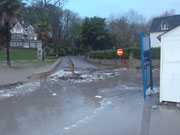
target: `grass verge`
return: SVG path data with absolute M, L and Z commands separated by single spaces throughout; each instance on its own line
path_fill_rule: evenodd
M 26 48 L 28 49 L 24 48 L 10 48 L 10 59 L 11 61 L 22 60 L 37 60 L 37 51 L 38 50 L 34 49 Z M 0 61 L 6 61 L 6 49 L 4 48 L 3 47 L 0 51 Z M 53 56 L 49 56 L 47 55 L 46 54 L 45 59 L 54 59 L 57 57 Z

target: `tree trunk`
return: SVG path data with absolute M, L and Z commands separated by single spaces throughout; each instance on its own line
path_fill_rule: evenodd
M 7 66 L 11 67 L 9 66 L 11 66 L 10 59 L 10 51 L 9 50 L 10 46 L 10 42 L 11 36 L 10 29 L 9 22 L 5 22 L 4 27 L 5 25 L 5 33 L 4 33 L 6 37 L 6 54 Z
M 94 43 L 90 44 L 89 42 L 88 45 L 88 51 L 92 51 L 93 49 Z
M 88 51 L 92 51 L 92 46 L 89 42 L 88 45 Z
M 10 67 L 11 66 L 10 59 L 10 54 L 9 47 L 10 49 L 9 44 L 9 42 L 6 38 L 6 53 L 7 65 L 8 66 Z
M 45 43 L 46 42 L 42 41 L 42 61 L 46 60 L 45 59 Z

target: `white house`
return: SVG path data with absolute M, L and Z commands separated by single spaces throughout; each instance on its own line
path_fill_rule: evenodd
M 160 79 L 161 77 L 160 84 L 160 102 L 165 101 L 172 102 L 176 102 L 180 103 L 180 86 L 179 88 L 180 80 L 180 39 L 180 26 L 178 26 L 173 29 L 159 36 L 159 38 L 161 42 L 161 72 Z
M 150 29 L 150 33 L 151 47 L 155 48 L 156 47 L 161 47 L 161 43 L 158 39 L 158 36 L 162 35 L 162 34 L 167 32 L 167 31 L 171 30 L 180 25 L 180 15 L 172 15 L 174 16 L 170 16 L 164 17 L 154 18 Z
M 12 47 L 16 47 L 33 48 L 37 48 L 42 45 L 42 42 L 38 40 L 37 41 L 38 36 L 33 27 L 33 26 L 26 22 L 22 21 L 21 23 L 19 22 L 17 22 L 13 28 L 12 28 L 10 32 L 11 32 L 11 39 L 10 46 Z

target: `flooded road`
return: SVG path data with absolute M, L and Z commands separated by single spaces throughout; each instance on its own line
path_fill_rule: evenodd
M 57 72 L 43 80 L 35 82 L 28 83 L 7 89 L 0 90 L 0 135 L 179 135 L 180 131 L 179 124 L 180 126 L 180 109 L 176 107 L 159 105 L 158 91 L 159 89 L 159 70 L 153 70 L 155 90 L 153 95 L 148 97 L 146 101 L 143 99 L 141 70 L 131 69 L 114 69 L 106 67 L 94 65 L 86 62 L 84 57 L 72 57 L 72 60 L 75 65 L 75 75 L 72 75 L 69 65 L 69 61 L 67 57 L 64 57 L 60 66 Z

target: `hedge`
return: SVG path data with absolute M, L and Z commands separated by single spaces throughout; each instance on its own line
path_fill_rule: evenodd
M 97 51 L 90 51 L 88 54 L 89 58 L 93 58 L 106 59 L 116 59 L 120 58 L 120 56 L 117 55 L 117 50 L 99 50 Z M 123 51 L 124 52 L 122 56 L 121 57 L 121 59 L 129 59 L 130 55 L 130 53 L 133 57 L 133 58 L 137 59 L 141 59 L 141 52 L 140 48 L 124 48 Z M 160 59 L 160 48 L 152 48 L 152 59 Z
M 152 48 L 152 59 L 160 59 L 160 48 Z
M 66 52 L 64 48 L 60 48 L 58 52 L 59 55 L 61 56 L 65 56 L 66 54 Z

